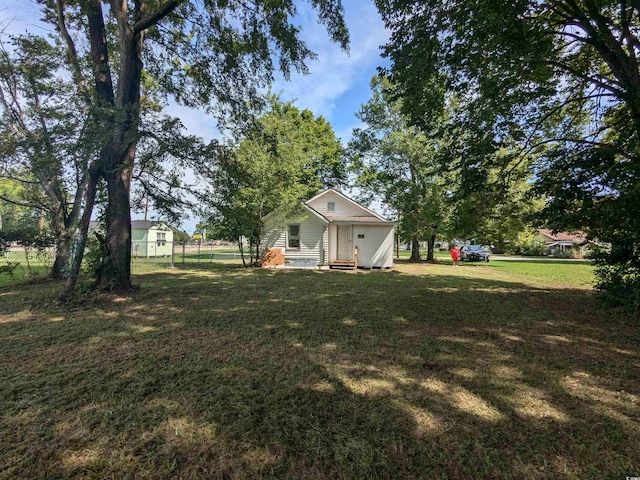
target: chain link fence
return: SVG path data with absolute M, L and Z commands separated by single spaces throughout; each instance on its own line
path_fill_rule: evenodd
M 229 261 L 234 260 L 241 261 L 241 254 L 235 245 L 221 245 L 213 243 L 158 241 L 154 242 L 142 241 L 132 241 L 132 268 L 137 269 L 143 269 L 149 266 L 169 267 L 190 264 L 199 264 L 212 263 L 216 261 Z
M 237 247 L 233 245 L 217 245 L 213 243 L 156 241 L 151 242 L 133 241 L 132 246 L 132 271 L 143 271 L 149 268 L 162 268 L 175 266 L 212 263 L 216 261 L 241 261 L 242 257 Z M 0 286 L 4 283 L 12 283 L 49 275 L 55 259 L 55 247 L 40 248 L 11 245 L 0 250 L 0 274 L 6 278 L 6 282 L 0 281 Z
M 0 273 L 5 277 L 9 277 L 14 280 L 22 281 L 35 278 L 47 276 L 50 272 L 55 258 L 55 247 L 37 247 L 15 245 L 9 246 L 5 245 L 0 251 Z M 0 286 L 4 283 L 0 277 Z

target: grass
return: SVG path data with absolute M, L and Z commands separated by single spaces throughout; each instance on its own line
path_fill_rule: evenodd
M 571 265 L 571 275 L 561 274 L 569 266 L 558 263 L 539 270 L 525 264 L 495 261 L 488 265 L 465 264 L 457 270 L 446 264 L 399 264 L 395 270 L 366 272 L 249 270 L 217 262 L 196 268 L 152 271 L 134 277 L 142 289 L 130 295 L 83 296 L 64 308 L 56 302 L 58 283 L 0 287 L 0 478 L 391 478 L 494 479 L 619 478 L 640 474 L 640 334 L 637 326 L 616 311 L 599 309 L 585 280 L 591 275 L 588 264 Z
M 592 267 L 586 263 L 565 260 L 523 261 L 502 261 L 494 258 L 489 264 L 492 269 L 509 274 L 514 278 L 537 285 L 551 284 L 557 287 L 563 286 L 588 287 L 593 284 L 594 279 Z
M 53 264 L 53 253 L 32 251 L 27 254 L 23 250 L 0 253 L 0 287 L 12 285 L 40 279 L 49 275 Z M 3 271 L 8 268 L 10 273 Z

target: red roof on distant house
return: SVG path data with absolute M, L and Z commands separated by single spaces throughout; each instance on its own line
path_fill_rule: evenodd
M 585 241 L 587 237 L 586 233 L 582 232 L 578 232 L 575 234 L 570 234 L 566 232 L 559 232 L 553 233 L 553 231 L 549 229 L 538 229 L 537 232 L 553 241 L 560 242 L 568 242 L 581 243 Z

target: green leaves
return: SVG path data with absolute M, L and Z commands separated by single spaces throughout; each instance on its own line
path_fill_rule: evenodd
M 210 204 L 211 211 L 209 222 L 222 238 L 233 240 L 245 235 L 252 243 L 259 243 L 263 216 L 277 209 L 296 209 L 300 203 L 312 197 L 323 188 L 339 184 L 344 181 L 344 170 L 342 148 L 331 127 L 322 117 L 316 117 L 308 110 L 301 111 L 289 103 L 283 103 L 274 97 L 270 97 L 270 107 L 240 139 L 232 154 L 221 159 L 212 179 L 213 189 Z
M 408 125 L 407 117 L 401 111 L 401 102 L 393 100 L 394 92 L 392 84 L 384 77 L 374 77 L 371 82 L 372 98 L 362 106 L 358 116 L 366 125 L 366 129 L 355 129 L 349 147 L 352 171 L 356 174 L 356 183 L 370 199 L 377 198 L 392 209 L 399 219 L 399 231 L 401 236 L 408 240 L 425 239 L 435 234 L 433 226 L 442 224 L 444 213 L 444 192 L 436 157 L 437 140 Z
M 173 96 L 182 104 L 204 108 L 222 119 L 235 121 L 246 118 L 251 109 L 262 106 L 263 99 L 259 93 L 270 85 L 274 69 L 278 68 L 287 79 L 292 71 L 307 72 L 306 60 L 316 58 L 314 54 L 300 38 L 300 29 L 292 23 L 297 8 L 291 0 L 262 0 L 248 3 L 241 0 L 206 1 L 202 7 L 190 2 L 184 2 L 168 17 L 148 31 L 148 47 L 143 51 L 145 69 L 157 79 L 164 93 Z M 325 25 L 331 39 L 347 49 L 349 36 L 344 19 L 344 11 L 340 0 L 312 0 L 311 4 L 317 12 L 319 22 Z

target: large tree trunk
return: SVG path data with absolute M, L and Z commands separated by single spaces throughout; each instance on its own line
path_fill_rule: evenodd
M 126 12 L 120 10 L 117 15 L 120 39 L 120 64 L 118 90 L 116 97 L 117 110 L 115 117 L 115 127 L 104 175 L 107 185 L 108 197 L 106 243 L 106 253 L 96 283 L 97 288 L 112 290 L 127 289 L 131 287 L 131 234 L 130 191 L 138 134 L 140 88 L 142 69 L 141 53 L 143 44 L 143 33 L 134 33 L 134 27 L 129 24 Z
M 437 235 L 433 234 L 429 237 L 427 245 L 427 261 L 434 261 L 434 246 L 435 244 L 436 236 Z
M 106 236 L 105 255 L 102 266 L 96 279 L 96 284 L 98 288 L 109 290 L 128 289 L 131 285 L 130 277 L 131 269 L 131 226 L 130 203 L 130 189 L 132 168 L 132 164 L 119 170 L 108 172 L 104 175 L 107 185 L 108 200 L 106 222 Z
M 413 237 L 411 240 L 411 254 L 410 261 L 420 261 L 419 242 L 417 238 Z

